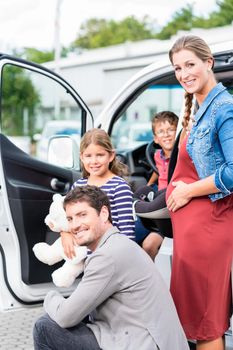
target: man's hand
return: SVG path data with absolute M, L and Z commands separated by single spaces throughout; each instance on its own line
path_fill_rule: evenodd
M 176 182 L 172 182 L 172 185 L 175 187 L 173 191 L 169 197 L 167 201 L 167 206 L 170 211 L 174 212 L 178 210 L 180 208 L 186 205 L 192 198 L 189 193 L 190 193 L 189 188 L 189 184 L 187 184 L 182 181 L 178 181 Z
M 59 234 L 61 234 L 61 240 L 64 252 L 66 256 L 70 259 L 71 259 L 76 256 L 74 246 L 75 248 L 75 242 L 71 234 L 71 233 L 63 231 Z

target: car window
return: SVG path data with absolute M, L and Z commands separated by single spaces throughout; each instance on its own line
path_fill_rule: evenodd
M 47 121 L 43 129 L 41 134 L 37 135 L 33 135 L 36 140 L 38 136 L 38 140 L 36 146 L 35 154 L 39 159 L 43 160 L 47 160 L 48 156 L 48 148 L 49 142 L 53 136 L 61 135 L 72 136 L 76 141 L 78 145 L 79 145 L 81 137 L 81 122 L 77 120 L 50 120 L 52 121 Z M 62 152 L 62 143 L 61 146 L 61 150 L 57 149 L 57 151 L 58 155 L 63 153 Z M 58 148 L 59 146 L 59 142 L 57 146 Z
M 132 102 L 128 104 L 127 108 L 121 112 L 113 126 L 111 135 L 114 146 L 118 152 L 123 151 L 130 150 L 149 142 L 153 139 L 153 136 L 151 128 L 151 120 L 156 113 L 165 110 L 173 111 L 175 113 L 179 116 L 183 101 L 184 92 L 181 86 L 173 83 L 169 84 L 158 84 L 154 83 L 149 85 L 140 92 L 137 97 L 132 96 Z
M 78 144 L 79 143 L 81 134 L 81 129 L 82 109 L 67 89 L 55 80 L 38 72 L 20 67 L 15 65 L 5 64 L 2 70 L 2 90 L 1 103 L 2 107 L 1 116 L 1 132 L 5 135 L 15 144 L 25 152 L 37 158 L 47 161 L 48 144 L 51 137 L 55 135 L 71 135 L 76 138 Z

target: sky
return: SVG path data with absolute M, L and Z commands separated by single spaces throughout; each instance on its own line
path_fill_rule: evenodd
M 57 2 L 60 1 L 60 17 L 59 15 L 60 41 L 62 46 L 68 46 L 77 36 L 81 24 L 91 17 L 120 20 L 128 16 L 133 15 L 140 20 L 143 16 L 147 15 L 156 20 L 158 25 L 163 26 L 169 21 L 174 13 L 189 3 L 194 4 L 194 10 L 196 15 L 207 16 L 209 12 L 216 10 L 216 0 L 137 0 L 0 0 L 0 51 L 5 52 L 9 52 L 14 48 L 33 47 L 42 50 L 50 50 L 54 48 L 55 36 L 55 23 Z

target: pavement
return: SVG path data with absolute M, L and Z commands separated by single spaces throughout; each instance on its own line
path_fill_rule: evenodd
M 44 312 L 42 306 L 38 306 L 30 308 L 21 308 L 17 310 L 4 312 L 0 312 L 0 350 L 13 350 L 17 349 L 26 350 L 34 350 L 33 344 L 32 333 L 33 326 L 35 322 Z M 226 335 L 226 350 L 233 350 L 233 338 L 230 331 Z M 190 344 L 190 349 L 195 349 L 195 344 Z
M 26 350 L 34 350 L 33 344 L 32 333 L 33 326 L 35 322 L 44 312 L 42 306 L 38 306 L 31 308 L 21 308 L 17 310 L 4 312 L 0 312 L 0 349 L 5 350 L 13 350 L 17 349 Z

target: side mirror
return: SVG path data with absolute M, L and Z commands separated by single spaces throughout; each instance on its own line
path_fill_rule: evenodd
M 57 136 L 53 136 L 49 139 L 48 152 L 48 162 L 57 166 L 59 166 L 67 168 L 71 168 L 80 169 L 79 150 L 79 145 L 80 137 L 78 140 L 73 138 L 74 137 L 68 136 L 59 135 Z

